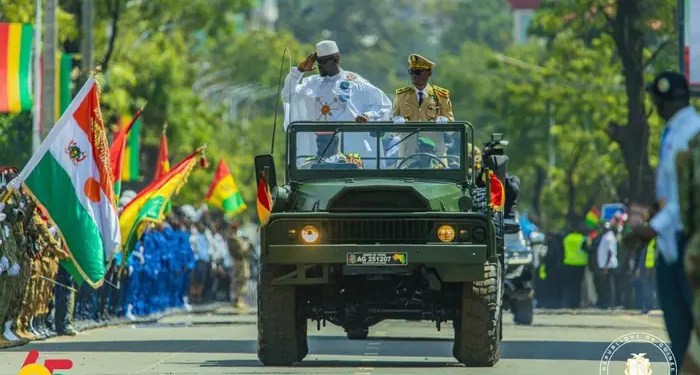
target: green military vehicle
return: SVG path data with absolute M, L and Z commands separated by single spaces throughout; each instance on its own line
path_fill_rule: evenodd
M 454 329 L 453 356 L 467 366 L 493 366 L 499 359 L 503 289 L 503 256 L 502 223 L 487 205 L 488 186 L 478 186 L 479 179 L 470 161 L 467 145 L 473 144 L 473 127 L 467 123 L 358 124 L 354 123 L 294 123 L 287 127 L 286 183 L 278 186 L 272 155 L 261 155 L 256 158 L 256 177 L 266 176 L 273 201 L 269 221 L 261 227 L 261 265 L 258 288 L 258 357 L 264 365 L 288 365 L 302 360 L 307 354 L 307 319 L 315 321 L 319 329 L 328 322 L 344 328 L 349 339 L 363 339 L 368 336 L 369 328 L 385 319 L 434 320 L 439 331 L 443 322 L 452 322 Z M 435 156 L 436 143 L 443 137 L 451 139 L 447 156 Z M 413 146 L 414 154 L 406 155 L 404 144 Z

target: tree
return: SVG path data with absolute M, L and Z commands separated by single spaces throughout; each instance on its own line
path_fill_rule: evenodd
M 536 27 L 550 35 L 565 29 L 573 30 L 575 34 L 590 37 L 590 31 L 595 30 L 609 36 L 613 42 L 616 50 L 615 60 L 621 64 L 624 80 L 626 115 L 624 121 L 611 120 L 607 128 L 608 137 L 619 145 L 628 175 L 628 198 L 633 201 L 649 203 L 654 200 L 654 182 L 650 159 L 649 136 L 650 132 L 649 115 L 645 101 L 644 82 L 648 80 L 648 69 L 660 54 L 672 54 L 671 50 L 674 33 L 674 9 L 676 2 L 672 0 L 577 0 L 564 3 L 550 0 L 544 3 L 535 22 Z

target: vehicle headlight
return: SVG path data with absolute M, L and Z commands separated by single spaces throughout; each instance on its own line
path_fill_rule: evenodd
M 303 228 L 301 232 L 301 236 L 302 240 L 306 243 L 313 243 L 317 242 L 320 236 L 319 232 L 317 228 L 311 225 L 308 225 Z
M 440 241 L 445 242 L 450 242 L 454 240 L 456 234 L 455 231 L 454 227 L 450 225 L 443 225 L 438 228 L 437 232 L 437 236 Z

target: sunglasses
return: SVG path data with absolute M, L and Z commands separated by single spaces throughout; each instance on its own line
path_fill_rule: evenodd
M 428 71 L 429 70 L 421 69 L 409 69 L 408 72 L 411 75 L 420 75 L 424 72 Z

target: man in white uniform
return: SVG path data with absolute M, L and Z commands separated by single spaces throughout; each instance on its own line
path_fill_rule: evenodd
M 288 124 L 295 121 L 351 121 L 362 123 L 373 121 L 389 121 L 392 109 L 392 102 L 382 91 L 357 74 L 340 68 L 340 53 L 335 41 L 323 40 L 316 45 L 316 52 L 311 54 L 296 67 L 292 68 L 285 80 L 285 84 L 281 94 L 285 109 L 285 129 Z M 365 161 L 365 168 L 376 168 L 375 160 L 377 139 L 368 133 L 346 134 L 341 141 L 341 153 L 358 153 Z M 301 165 L 305 158 L 316 154 L 316 145 L 314 133 L 307 133 L 297 138 L 297 165 Z M 314 69 L 314 63 L 318 64 L 319 74 L 303 78 L 304 73 Z

